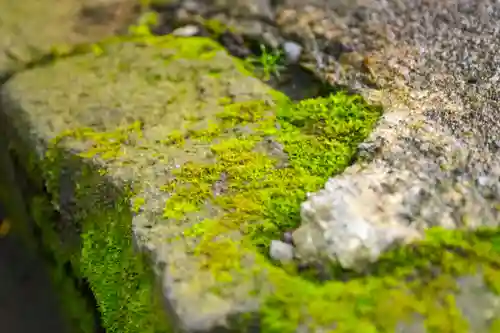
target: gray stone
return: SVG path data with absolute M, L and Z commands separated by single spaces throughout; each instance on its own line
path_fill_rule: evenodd
M 292 245 L 277 240 L 273 240 L 271 241 L 270 250 L 270 257 L 275 260 L 279 261 L 283 263 L 291 262 L 293 260 L 294 254 L 294 250 Z
M 490 329 L 491 324 L 496 318 L 500 317 L 500 297 L 491 291 L 484 282 L 484 276 L 482 272 L 478 272 L 478 274 L 458 277 L 457 280 L 458 289 L 459 291 L 455 297 L 456 306 L 466 319 L 472 332 L 476 332 L 487 333 L 492 332 Z
M 500 130 L 498 89 L 493 88 L 498 70 L 500 41 L 496 37 L 500 29 L 500 7 L 495 2 L 457 1 L 387 1 L 382 4 L 377 1 L 317 1 L 306 6 L 299 0 L 287 0 L 278 7 L 277 22 L 285 33 L 295 35 L 304 47 L 304 62 L 327 82 L 354 87 L 370 102 L 384 105 L 385 115 L 368 139 L 360 148 L 359 162 L 328 182 L 327 188 L 339 181 L 347 185 L 335 190 L 336 196 L 343 198 L 345 207 L 339 204 L 328 189 L 308 199 L 304 206 L 307 211 L 315 209 L 313 203 L 322 198 L 330 201 L 331 208 L 310 212 L 311 217 L 304 219 L 302 229 L 311 230 L 322 221 L 316 248 L 312 250 L 310 241 L 307 251 L 334 260 L 334 251 L 328 242 L 333 240 L 331 235 L 341 229 L 336 221 L 370 224 L 375 230 L 385 225 L 403 230 L 412 230 L 417 235 L 432 227 L 471 230 L 484 226 L 497 227 L 500 223 L 500 193 L 498 182 L 500 175 L 500 157 L 496 143 Z M 338 60 L 323 51 L 340 40 L 347 45 L 353 45 L 361 60 L 358 64 L 342 62 L 343 55 Z M 381 248 L 379 242 L 372 242 L 367 257 L 374 259 Z M 331 212 L 336 208 L 336 214 L 323 218 L 324 211 Z M 318 66 L 318 53 L 323 61 L 322 66 Z M 479 79 L 470 81 L 471 73 Z M 372 82 L 372 89 L 367 86 L 367 82 Z M 349 212 L 340 217 L 340 212 Z
M 293 64 L 298 62 L 300 58 L 303 49 L 301 45 L 294 42 L 288 41 L 283 44 L 283 49 L 285 53 L 286 58 L 289 63 Z

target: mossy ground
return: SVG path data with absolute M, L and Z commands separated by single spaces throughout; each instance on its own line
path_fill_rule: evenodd
M 163 189 L 173 194 L 166 204 L 165 217 L 179 219 L 191 212 L 199 210 L 208 201 L 224 209 L 218 218 L 207 219 L 191 228 L 184 235 L 198 239 L 196 254 L 203 257 L 203 268 L 211 271 L 224 283 L 232 283 L 231 272 L 249 269 L 241 267 L 241 258 L 247 253 L 259 251 L 256 267 L 247 276 L 264 272 L 273 285 L 273 292 L 265 296 L 266 300 L 262 307 L 262 332 L 293 332 L 302 325 L 334 332 L 393 332 L 398 325 L 419 315 L 425 317 L 424 324 L 428 332 L 470 332 L 467 322 L 458 309 L 453 296 L 457 290 L 456 276 L 477 274 L 478 270 L 484 272 L 486 281 L 493 291 L 499 290 L 494 281 L 500 272 L 496 263 L 500 258 L 494 245 L 499 243 L 496 230 L 487 230 L 472 234 L 459 231 L 431 230 L 427 239 L 416 247 L 399 249 L 387 254 L 368 276 L 359 276 L 347 281 L 332 281 L 322 284 L 305 278 L 289 267 L 279 267 L 269 261 L 267 251 L 270 240 L 279 238 L 282 231 L 296 227 L 299 222 L 299 208 L 307 193 L 320 189 L 328 178 L 342 171 L 353 159 L 357 145 L 366 137 L 380 114 L 380 110 L 367 105 L 358 97 L 339 93 L 326 98 L 306 100 L 294 105 L 278 96 L 278 105 L 271 107 L 259 101 L 227 106 L 225 111 L 219 115 L 220 127 L 214 138 L 213 131 L 199 132 L 189 136 L 170 140 L 181 146 L 186 139 L 212 141 L 211 150 L 217 162 L 211 164 L 188 163 L 175 174 L 176 178 Z M 279 167 L 280 161 L 257 149 L 258 144 L 272 137 L 289 156 L 287 167 Z M 252 130 L 233 135 L 228 139 L 217 140 L 217 135 L 238 127 L 245 128 L 251 126 Z M 213 185 L 220 181 L 223 173 L 225 191 L 217 196 L 213 194 Z M 236 230 L 244 235 L 243 241 L 234 242 L 229 235 Z M 441 272 L 437 277 L 432 275 L 437 269 Z M 498 324 L 492 323 L 492 333 Z

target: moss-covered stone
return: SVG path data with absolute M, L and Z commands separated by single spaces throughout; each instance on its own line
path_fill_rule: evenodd
M 73 56 L 23 73 L 10 80 L 2 92 L 2 106 L 14 150 L 34 178 L 38 169 L 62 219 L 54 226 L 59 244 L 52 249 L 82 277 L 88 280 L 99 304 L 103 323 L 109 332 L 169 332 L 171 325 L 191 331 L 209 330 L 228 325 L 243 332 L 257 317 L 261 332 L 329 331 L 342 332 L 401 332 L 409 325 L 416 325 L 418 332 L 494 332 L 495 304 L 498 235 L 494 230 L 470 234 L 433 230 L 421 245 L 388 253 L 369 275 L 320 283 L 297 272 L 293 267 L 281 267 L 267 259 L 268 242 L 299 223 L 299 206 L 308 193 L 319 189 L 330 175 L 340 172 L 351 162 L 357 145 L 363 140 L 380 115 L 380 109 L 366 105 L 359 97 L 339 94 L 294 104 L 247 73 L 242 65 L 213 42 L 203 38 L 143 37 L 139 39 L 95 46 L 98 51 Z M 172 313 L 169 320 L 163 314 L 162 300 Z M 470 309 L 489 309 L 482 318 Z M 470 295 L 482 295 L 477 301 Z
M 60 216 L 54 228 L 57 237 L 44 227 L 46 237 L 61 260 L 69 262 L 80 277 L 88 280 L 99 304 L 103 323 L 109 332 L 162 332 L 168 330 L 170 323 L 164 318 L 159 290 L 153 282 L 148 262 L 134 252 L 132 233 L 140 247 L 155 247 L 163 235 L 157 233 L 162 224 L 164 199 L 145 200 L 143 204 L 152 206 L 138 214 L 132 231 L 132 212 L 138 205 L 137 193 L 154 195 L 168 182 L 170 168 L 178 164 L 206 160 L 201 153 L 209 150 L 202 145 L 180 148 L 168 141 L 176 134 L 180 138 L 197 129 L 213 129 L 203 136 L 217 135 L 216 114 L 224 110 L 224 104 L 254 100 L 272 100 L 270 89 L 244 72 L 242 64 L 227 55 L 217 44 L 205 39 L 147 39 L 88 48 L 97 52 L 65 58 L 54 63 L 19 74 L 5 85 L 2 94 L 2 109 L 7 117 L 6 128 L 12 148 L 35 181 L 42 179 Z M 160 261 L 166 259 L 160 249 L 151 249 L 160 271 Z M 139 223 L 142 217 L 155 226 L 150 231 Z M 167 283 L 162 287 L 167 301 L 171 300 Z M 184 321 L 188 319 L 175 307 L 176 314 Z M 158 281 L 164 280 L 163 272 L 157 271 Z M 154 205 L 161 207 L 158 215 Z M 133 207 L 128 203 L 133 198 Z
M 297 106 L 247 73 L 240 62 L 228 56 L 217 44 L 205 39 L 168 38 L 151 38 L 90 48 L 101 51 L 68 58 L 18 75 L 6 85 L 3 94 L 3 105 L 13 129 L 14 146 L 28 170 L 41 170 L 48 191 L 61 215 L 60 222 L 54 227 L 59 233 L 60 245 L 53 249 L 69 261 L 77 272 L 89 281 L 99 303 L 105 327 L 112 332 L 155 332 L 168 329 L 156 313 L 154 285 L 148 278 L 148 263 L 133 254 L 131 210 L 136 213 L 133 222 L 135 240 L 140 247 L 150 251 L 163 287 L 164 295 L 183 325 L 190 329 L 220 325 L 232 313 L 258 310 L 258 284 L 249 274 L 268 284 L 261 268 L 268 266 L 264 253 L 270 237 L 277 237 L 281 229 L 292 226 L 298 222 L 298 206 L 306 193 L 320 186 L 329 174 L 340 171 L 349 161 L 356 146 L 377 118 L 380 111 L 365 106 L 359 99 L 340 95 L 325 99 L 306 101 Z M 28 150 L 42 152 L 33 162 L 28 160 Z M 245 260 L 262 260 L 261 264 L 252 268 Z M 210 235 L 223 239 L 212 243 Z
M 68 323 L 69 331 L 77 333 L 93 333 L 98 329 L 99 325 L 94 305 L 84 292 L 82 282 L 83 276 L 76 277 L 69 274 L 68 267 L 71 263 L 70 253 L 61 251 L 59 236 L 54 225 L 58 218 L 54 214 L 54 210 L 48 198 L 39 195 L 31 198 L 31 202 L 28 205 L 31 216 L 37 227 L 41 229 L 42 238 L 41 241 L 42 249 L 51 255 L 52 261 L 47 263 L 53 284 L 56 288 L 59 298 L 62 310 Z

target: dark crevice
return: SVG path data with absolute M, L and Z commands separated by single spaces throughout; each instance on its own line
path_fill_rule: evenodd
M 81 296 L 93 310 L 94 326 L 94 333 L 105 333 L 106 331 L 101 324 L 101 317 L 97 301 L 91 289 L 89 282 L 84 278 L 77 276 L 70 262 L 61 263 L 57 261 L 55 255 L 43 245 L 43 231 L 31 218 L 30 225 L 37 243 L 39 253 L 49 270 L 53 267 L 62 266 L 66 278 L 72 281 L 74 288 L 78 291 Z M 41 196 L 47 199 L 47 202 L 51 202 L 51 197 L 44 185 L 37 184 L 29 178 L 28 173 L 25 171 L 15 153 L 10 152 L 10 156 L 11 162 L 15 171 L 15 180 L 23 196 L 27 211 L 29 217 L 31 210 L 30 203 L 33 198 Z M 46 216 L 47 220 L 56 223 L 61 220 L 61 216 L 55 209 L 51 209 L 50 216 Z
M 0 73 L 0 88 L 3 85 L 14 76 L 15 72 L 16 71 L 5 71 L 7 72 Z
M 228 53 L 235 57 L 245 60 L 250 57 L 257 59 L 262 56 L 263 47 L 268 52 L 281 51 L 274 49 L 269 45 L 265 45 L 261 40 L 243 33 L 236 33 L 222 23 L 220 27 L 224 31 L 211 31 L 211 26 L 204 26 L 204 22 L 209 22 L 211 18 L 219 14 L 223 14 L 234 19 L 257 21 L 264 24 L 277 28 L 276 23 L 266 17 L 253 15 L 239 15 L 230 12 L 230 8 L 212 8 L 202 13 L 203 19 L 185 18 L 181 20 L 177 18 L 175 13 L 183 6 L 178 3 L 153 5 L 151 9 L 159 14 L 159 22 L 151 31 L 156 35 L 166 35 L 172 33 L 175 29 L 188 25 L 198 26 L 198 32 L 196 36 L 208 37 L 216 41 L 224 47 Z M 288 96 L 292 101 L 298 101 L 309 98 L 324 97 L 339 91 L 349 91 L 348 87 L 342 86 L 335 87 L 323 81 L 312 71 L 299 64 L 287 64 L 282 54 L 279 64 L 280 68 L 279 73 L 263 80 L 266 84 Z M 261 78 L 259 66 L 257 63 L 256 70 L 256 76 Z

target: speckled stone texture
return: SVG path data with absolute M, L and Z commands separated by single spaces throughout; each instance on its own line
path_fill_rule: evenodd
M 369 100 L 383 104 L 387 112 L 367 142 L 360 146 L 360 161 L 338 177 L 351 185 L 340 189 L 323 191 L 315 195 L 323 198 L 345 196 L 353 204 L 365 206 L 365 210 L 354 210 L 357 218 L 376 226 L 394 223 L 409 229 L 420 231 L 432 226 L 442 226 L 446 228 L 475 228 L 481 226 L 495 226 L 499 224 L 500 188 L 498 184 L 500 169 L 498 152 L 499 116 L 498 70 L 499 58 L 500 5 L 498 1 L 312 1 L 307 4 L 297 1 L 283 1 L 277 10 L 277 20 L 284 32 L 302 41 L 309 51 L 309 66 L 331 83 L 344 84 L 357 89 Z

